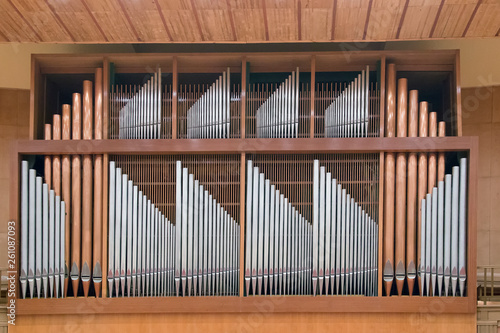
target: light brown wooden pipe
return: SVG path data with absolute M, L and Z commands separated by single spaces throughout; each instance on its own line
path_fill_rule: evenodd
M 52 168 L 53 176 L 52 180 L 53 184 L 53 188 L 56 196 L 61 196 L 61 159 L 59 155 L 54 155 L 53 158 L 53 170 Z M 53 116 L 53 129 L 52 133 L 53 135 L 53 140 L 61 140 L 61 116 L 57 114 Z
M 73 214 L 72 225 L 72 257 L 70 270 L 70 274 L 78 274 L 78 277 L 72 278 L 73 291 L 75 297 L 77 296 L 80 277 L 81 257 L 81 161 L 79 155 L 73 155 L 72 164 L 72 210 Z M 72 136 L 74 140 L 81 140 L 81 95 L 76 92 L 73 96 L 73 108 L 72 131 Z
M 93 270 L 97 265 L 101 266 L 101 280 L 102 278 L 102 250 L 101 246 L 102 242 L 102 208 L 103 188 L 102 184 L 103 180 L 103 155 L 96 155 L 94 161 L 94 212 L 93 245 Z M 96 140 L 102 140 L 102 105 L 103 101 L 102 82 L 102 68 L 97 68 L 95 74 L 95 87 L 94 116 L 94 135 Z M 94 288 L 96 297 L 100 297 L 102 282 L 94 281 Z
M 399 296 L 401 296 L 404 284 L 404 280 L 406 276 L 405 271 L 406 267 L 405 263 L 406 243 L 406 166 L 406 153 L 397 153 L 396 162 L 396 195 L 395 218 L 395 267 L 397 291 Z M 407 137 L 407 79 L 402 78 L 398 80 L 397 124 L 397 137 Z
M 384 283 L 386 295 L 390 296 L 394 277 L 394 213 L 395 167 L 395 153 L 387 153 L 385 163 L 385 195 L 384 218 L 384 235 L 383 268 Z M 386 109 L 386 137 L 395 137 L 396 123 L 396 70 L 394 64 L 389 64 L 387 72 L 387 87 L 386 92 L 387 96 Z
M 91 155 L 83 155 L 82 199 L 82 246 L 81 277 L 83 286 L 84 296 L 88 298 L 90 283 L 92 264 L 92 179 L 92 159 Z M 83 81 L 83 99 L 82 103 L 83 111 L 83 140 L 92 140 L 92 82 L 87 80 Z
M 52 180 L 51 182 L 52 176 L 52 158 L 50 155 L 46 155 L 44 159 L 44 182 L 48 184 L 48 188 L 51 189 L 52 187 Z M 45 140 L 52 140 L 52 134 L 51 136 L 52 128 L 50 124 L 45 124 L 45 133 L 44 131 L 45 137 L 44 135 Z
M 444 152 L 440 152 L 439 154 L 438 152 L 438 182 L 440 181 L 444 181 L 445 173 L 445 154 Z M 440 121 L 442 122 L 439 122 L 438 135 L 440 137 L 445 137 L 446 135 L 446 124 L 444 121 Z
M 407 200 L 407 211 L 406 258 L 406 271 L 409 294 L 412 297 L 416 275 L 416 260 L 415 253 L 416 247 L 415 245 L 416 239 L 415 235 L 417 231 L 416 229 L 417 209 L 417 153 L 409 153 L 408 158 L 408 169 Z M 409 94 L 408 129 L 408 137 L 418 137 L 418 119 L 419 115 L 418 110 L 418 90 L 411 90 Z
M 428 162 L 427 153 L 419 153 L 418 160 L 418 186 L 417 203 L 418 207 L 417 215 L 417 248 L 418 266 L 420 269 L 421 257 L 421 232 L 420 234 L 421 226 L 421 219 L 422 209 L 421 205 L 422 199 L 424 199 L 427 193 L 427 182 Z M 420 102 L 419 109 L 419 137 L 428 137 L 428 102 Z M 419 278 L 419 288 L 421 288 L 423 280 Z
M 66 204 L 65 233 L 65 270 L 66 268 L 65 276 L 64 295 L 66 298 L 67 294 L 69 273 L 70 255 L 70 242 L 71 228 L 70 230 L 71 222 L 71 197 L 70 193 L 71 183 L 71 163 L 69 155 L 62 155 L 62 199 Z M 62 107 L 62 140 L 71 140 L 71 106 L 65 103 Z
M 433 188 L 437 185 L 436 179 L 437 173 L 437 157 L 436 153 L 429 153 L 428 170 L 428 193 L 431 193 Z M 429 115 L 429 137 L 437 137 L 437 116 L 436 112 L 430 112 Z

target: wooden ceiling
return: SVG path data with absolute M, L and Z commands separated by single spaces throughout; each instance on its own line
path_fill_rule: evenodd
M 267 42 L 375 41 L 474 37 L 494 37 L 500 35 L 500 0 L 0 0 L 0 42 L 93 43 L 196 43 L 211 42 L 226 43 Z

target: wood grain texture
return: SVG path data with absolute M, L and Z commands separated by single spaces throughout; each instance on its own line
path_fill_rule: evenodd
M 403 332 L 441 332 L 458 333 L 475 331 L 475 315 L 471 314 L 467 315 L 422 313 L 404 314 L 311 314 L 271 314 L 264 312 L 257 314 L 228 314 L 140 315 L 117 315 L 83 316 L 72 315 L 64 316 L 21 316 L 16 321 L 16 325 L 9 329 L 16 333 L 31 332 L 33 327 L 37 327 L 37 332 L 43 333 L 66 327 L 71 323 L 72 327 L 78 327 L 78 332 L 101 332 L 118 331 L 122 332 L 153 331 L 169 331 L 176 332 L 180 331 L 199 332 L 261 332 L 265 331 L 288 332 L 299 332 L 310 331 L 315 332 L 338 331 L 366 332 L 377 333 L 394 331 Z
M 215 1 L 193 0 L 110 0 L 106 1 L 84 0 L 71 2 L 59 0 L 38 1 L 32 0 L 9 0 L 0 4 L 0 39 L 13 42 L 146 43 L 176 42 L 181 43 L 214 42 L 293 42 L 358 41 L 362 40 L 375 41 L 463 37 L 494 37 L 500 28 L 497 18 L 500 12 L 500 4 L 494 0 L 485 1 L 475 0 L 460 1 L 454 0 L 433 1 L 429 0 L 338 0 L 334 1 L 318 0 L 292 0 L 288 1 L 268 0 L 219 0 Z

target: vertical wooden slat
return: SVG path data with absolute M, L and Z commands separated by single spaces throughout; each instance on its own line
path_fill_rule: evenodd
M 102 116 L 102 131 L 103 129 L 102 138 L 105 139 L 109 139 L 109 130 L 110 114 L 109 110 L 110 102 L 110 89 L 109 64 L 109 60 L 106 56 L 103 60 L 103 87 L 102 92 L 103 96 L 102 101 L 103 99 Z
M 172 76 L 173 80 L 172 87 L 172 139 L 177 139 L 177 132 L 178 122 L 177 118 L 178 102 L 178 65 L 177 58 L 175 55 L 173 58 Z
M 380 137 L 384 137 L 385 133 L 385 121 L 384 123 L 385 115 L 385 99 L 386 91 L 385 93 L 386 79 L 386 57 L 384 54 L 381 58 L 381 71 L 380 75 L 381 79 L 380 83 L 379 108 L 380 116 L 379 114 L 380 130 Z M 379 227 L 379 233 L 380 231 L 381 227 L 380 229 Z
M 247 77 L 247 62 L 246 57 L 243 57 L 242 61 L 241 78 L 241 113 L 240 117 L 241 131 L 241 137 L 243 140 L 246 136 L 246 104 L 247 96 L 246 92 L 247 86 L 246 87 Z M 240 288 L 243 288 L 243 283 L 240 283 Z
M 310 95 L 310 138 L 314 138 L 315 134 L 314 126 L 315 120 L 315 107 L 314 103 L 315 99 L 315 83 L 316 61 L 316 57 L 314 54 L 311 58 L 311 74 Z
M 460 60 L 460 50 L 456 50 L 455 67 L 455 76 L 456 94 L 455 99 L 456 97 L 456 113 L 455 117 L 456 121 L 456 131 L 452 134 L 456 134 L 458 136 L 462 136 L 462 111 L 461 88 L 461 83 Z
M 21 240 L 20 239 L 21 231 L 19 201 L 19 196 L 20 178 L 19 180 L 20 157 L 18 153 L 16 141 L 13 141 L 10 145 L 9 156 L 10 158 L 8 163 L 10 168 L 9 179 L 10 179 L 9 186 L 9 221 L 7 226 L 15 225 L 14 234 L 9 233 L 8 236 L 15 240 L 15 258 L 20 258 L 16 261 L 17 269 L 9 268 L 9 276 L 13 276 L 16 286 L 14 294 L 7 292 L 8 304 L 15 302 L 15 299 L 20 297 L 21 288 L 18 277 L 18 273 L 20 266 L 20 260 L 21 256 L 20 247 Z M 10 224 L 11 220 L 15 224 Z

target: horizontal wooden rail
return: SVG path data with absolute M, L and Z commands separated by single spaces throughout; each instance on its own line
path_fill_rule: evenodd
M 431 314 L 437 309 L 447 313 L 472 313 L 476 310 L 468 297 L 371 297 L 355 296 L 321 297 L 305 296 L 257 297 L 196 297 L 146 298 L 81 298 L 16 300 L 16 315 L 86 314 L 99 314 L 182 313 L 249 313 L 253 312 L 280 313 L 411 313 Z
M 29 155 L 40 154 L 48 155 L 71 154 L 193 154 L 203 153 L 207 154 L 250 153 L 359 153 L 382 152 L 424 152 L 467 151 L 478 148 L 478 137 L 434 137 L 422 138 L 317 138 L 277 139 L 198 139 L 132 140 L 76 140 L 62 141 L 26 140 L 14 142 L 12 148 L 14 153 Z

